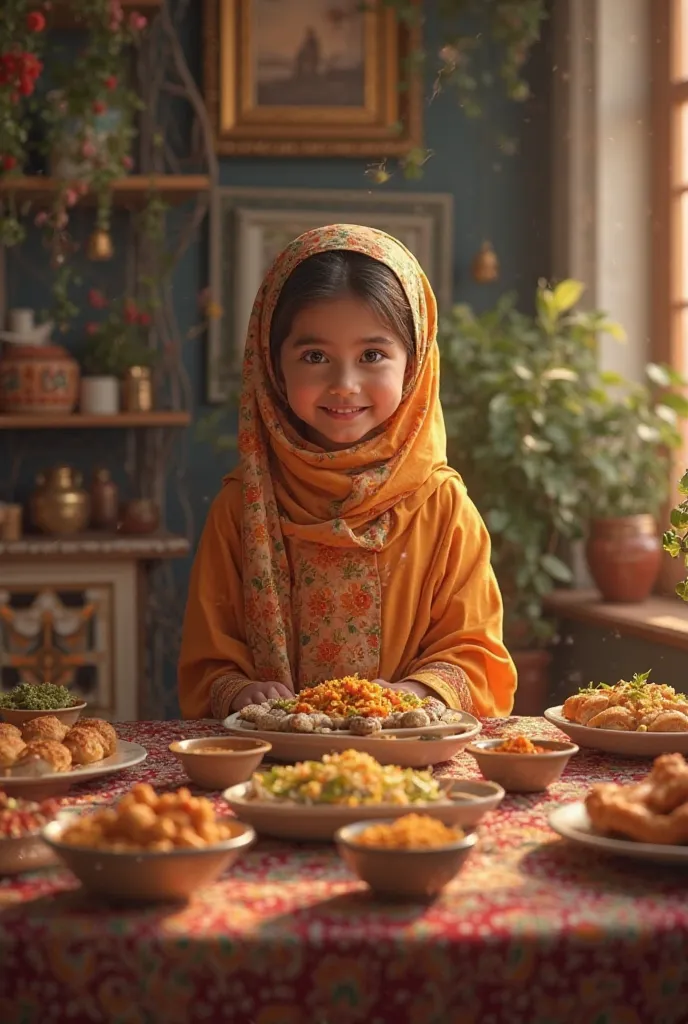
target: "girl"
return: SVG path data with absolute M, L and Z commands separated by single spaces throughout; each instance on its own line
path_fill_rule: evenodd
M 292 694 L 308 684 L 355 674 L 424 696 L 433 694 L 452 708 L 504 716 L 512 709 L 516 672 L 502 641 L 502 603 L 490 563 L 490 537 L 458 474 L 446 465 L 446 439 L 438 387 L 439 359 L 435 297 L 417 261 L 401 243 L 376 229 L 339 224 L 307 232 L 291 243 L 276 259 L 259 290 L 249 322 L 238 430 L 240 461 L 211 507 L 192 571 L 179 666 L 180 705 L 185 718 L 223 717 L 247 704 Z

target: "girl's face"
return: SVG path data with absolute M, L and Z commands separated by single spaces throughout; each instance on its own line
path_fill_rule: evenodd
M 290 331 L 281 348 L 280 365 L 288 402 L 292 412 L 308 427 L 308 439 L 328 451 L 345 449 L 374 434 L 396 411 L 401 401 L 408 361 L 404 343 L 376 314 L 365 301 L 354 297 L 345 297 L 316 303 L 302 309 L 295 317 Z

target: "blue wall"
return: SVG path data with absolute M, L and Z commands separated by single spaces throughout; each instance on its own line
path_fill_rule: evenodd
M 455 298 L 482 307 L 492 304 L 502 292 L 516 288 L 523 305 L 528 306 L 538 278 L 549 273 L 550 233 L 550 58 L 547 23 L 542 42 L 533 53 L 528 71 L 534 98 L 524 105 L 509 104 L 497 97 L 484 120 L 467 121 L 451 95 L 441 96 L 425 108 L 425 143 L 436 155 L 427 163 L 422 181 L 406 182 L 398 172 L 385 187 L 391 190 L 441 191 L 453 193 L 455 209 L 454 232 Z M 371 189 L 364 172 L 369 161 L 336 159 L 269 160 L 232 158 L 221 161 L 221 184 L 231 186 Z M 87 435 L 59 436 L 34 435 L 16 492 L 20 500 L 29 495 L 35 470 L 67 456 L 71 462 L 86 467 L 96 461 L 122 463 L 121 440 L 95 431 Z M 192 502 L 197 535 L 222 477 L 234 463 L 231 453 L 219 454 L 197 440 L 193 430 L 189 432 L 186 484 Z M 174 294 L 182 336 L 198 321 L 198 294 L 207 281 L 207 241 L 205 235 L 189 249 L 176 273 Z M 29 252 L 9 255 L 8 279 L 10 304 L 42 306 L 46 301 L 46 288 L 27 273 L 27 260 L 43 259 L 34 242 Z M 470 261 L 485 237 L 490 237 L 499 256 L 502 271 L 499 283 L 478 287 L 470 277 Z M 197 418 L 204 416 L 205 356 L 201 342 L 187 344 L 187 364 L 193 386 Z M 201 65 L 200 4 L 194 4 L 186 39 L 190 63 L 198 75 Z M 114 287 L 113 280 L 124 277 L 121 262 L 119 266 L 84 265 L 88 272 L 107 276 L 87 283 Z M 501 134 L 518 140 L 518 156 L 503 157 L 493 142 Z M 10 472 L 10 451 L 0 435 L 0 487 Z M 441 44 L 436 23 L 427 24 L 428 53 L 435 53 Z M 189 563 L 178 563 L 176 572 L 180 595 L 186 592 Z M 171 529 L 181 527 L 179 507 L 171 494 L 169 516 Z M 167 712 L 174 715 L 173 676 L 170 672 L 170 702 Z M 77 333 L 65 340 L 71 348 L 77 347 Z

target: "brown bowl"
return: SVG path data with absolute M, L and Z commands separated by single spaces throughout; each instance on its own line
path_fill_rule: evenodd
M 570 758 L 579 751 L 579 747 L 572 743 L 547 739 L 530 738 L 535 745 L 545 748 L 545 753 L 534 754 L 497 752 L 495 749 L 505 740 L 504 739 L 480 740 L 469 745 L 466 749 L 475 759 L 484 777 L 499 784 L 508 792 L 540 792 L 559 779 Z
M 67 708 L 59 709 L 33 710 L 0 708 L 0 718 L 6 722 L 14 725 L 21 729 L 27 722 L 40 717 L 53 716 L 57 718 L 65 725 L 71 727 L 78 719 L 87 706 L 86 701 Z
M 423 899 L 437 895 L 459 872 L 477 842 L 477 832 L 467 832 L 461 840 L 445 846 L 429 849 L 395 849 L 370 847 L 359 844 L 356 840 L 359 833 L 375 824 L 390 824 L 387 820 L 357 822 L 339 829 L 336 834 L 335 839 L 339 853 L 349 868 L 376 893 L 382 896 L 411 899 Z
M 189 778 L 201 788 L 222 790 L 248 780 L 272 748 L 270 743 L 258 739 L 234 737 L 220 736 L 181 740 L 170 744 L 169 749 L 182 763 Z

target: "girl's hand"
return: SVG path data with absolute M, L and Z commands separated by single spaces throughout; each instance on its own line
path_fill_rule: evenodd
M 230 706 L 231 710 L 238 711 L 250 704 L 259 704 L 272 699 L 289 699 L 294 697 L 294 693 L 285 685 L 278 682 L 257 682 L 243 688 L 234 699 Z
M 403 680 L 397 683 L 384 683 L 379 680 L 376 680 L 382 684 L 394 690 L 398 691 L 411 693 L 421 698 L 425 698 L 430 696 L 434 696 L 434 691 L 422 684 L 412 680 L 404 681 Z

